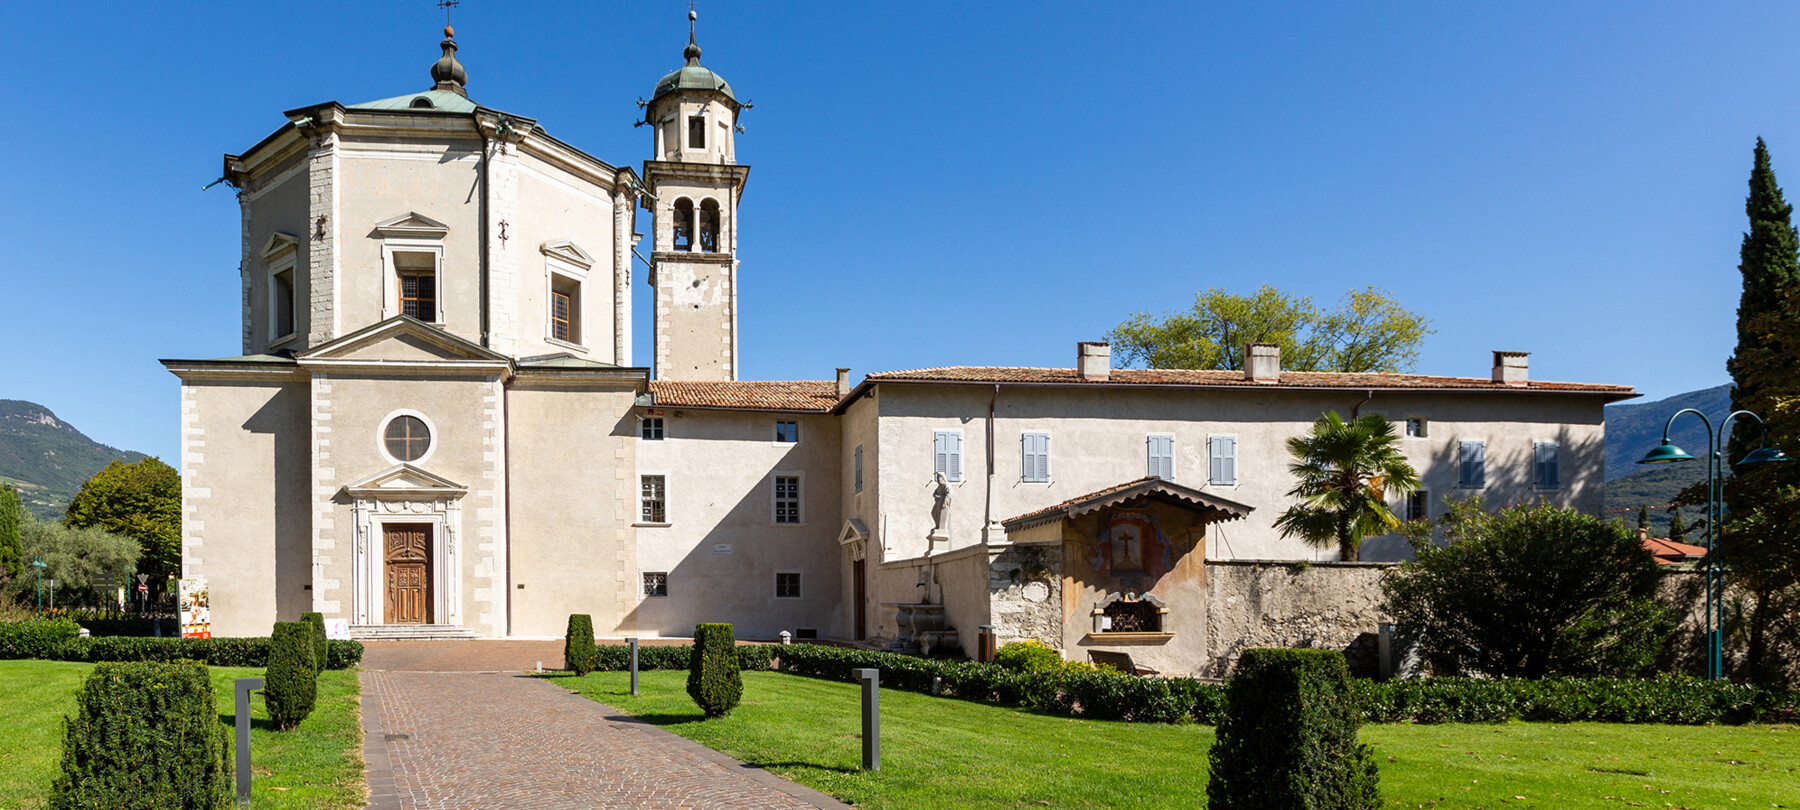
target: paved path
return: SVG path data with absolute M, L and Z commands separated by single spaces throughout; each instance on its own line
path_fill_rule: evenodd
M 380 661 L 365 661 L 362 701 L 371 808 L 670 808 L 848 808 L 832 798 L 676 736 L 539 679 L 517 672 L 392 671 L 371 668 Z M 516 651 L 480 649 L 491 642 L 449 642 L 463 651 L 454 657 L 478 669 Z M 442 667 L 450 659 L 422 648 L 415 651 L 417 663 Z

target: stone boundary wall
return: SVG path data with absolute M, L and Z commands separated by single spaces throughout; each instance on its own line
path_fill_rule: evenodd
M 1194 675 L 1221 679 L 1229 675 L 1243 649 L 1261 647 L 1320 648 L 1346 651 L 1354 675 L 1374 676 L 1377 666 L 1377 635 L 1380 624 L 1390 619 L 1377 608 L 1381 600 L 1380 579 L 1398 563 L 1344 562 L 1306 562 L 1263 560 L 1210 560 L 1206 563 L 1207 637 L 1210 643 L 1206 658 Z
M 1009 546 L 990 565 L 988 588 L 997 648 L 1013 641 L 1036 640 L 1060 651 L 1063 646 L 1062 605 L 1062 546 L 1034 546 Z

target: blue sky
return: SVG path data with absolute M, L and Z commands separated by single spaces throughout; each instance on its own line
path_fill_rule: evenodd
M 1326 302 L 1373 283 L 1433 320 L 1420 372 L 1485 376 L 1491 349 L 1530 350 L 1534 378 L 1634 384 L 1652 399 L 1726 381 L 1739 283 L 1736 267 L 1753 139 L 1768 139 L 1779 179 L 1800 184 L 1800 3 L 1392 3 L 706 3 L 699 10 L 704 60 L 756 106 L 743 115 L 738 157 L 753 167 L 741 214 L 743 377 L 825 379 L 841 364 L 856 373 L 947 364 L 1071 366 L 1076 340 L 1096 339 L 1134 312 L 1179 310 L 1207 286 L 1247 292 L 1264 282 Z M 0 216 L 0 397 L 39 401 L 101 442 L 177 459 L 178 384 L 155 360 L 239 354 L 238 207 L 230 188 L 200 189 L 220 175 L 221 153 L 243 151 L 282 124 L 281 111 L 328 99 L 352 103 L 426 89 L 444 15 L 427 0 L 314 3 L 13 3 L 0 36 L 6 103 L 4 216 Z M 641 165 L 652 136 L 630 124 L 657 78 L 681 64 L 686 4 L 672 0 L 617 5 L 467 0 L 453 13 L 473 99 L 536 118 L 554 135 L 616 165 Z M 648 289 L 636 271 L 638 364 L 648 364 Z

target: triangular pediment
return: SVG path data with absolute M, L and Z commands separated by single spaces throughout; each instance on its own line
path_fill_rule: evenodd
M 867 541 L 869 534 L 866 526 L 859 518 L 849 518 L 845 522 L 838 538 L 839 545 L 845 545 L 858 541 Z
M 446 224 L 413 211 L 408 212 L 383 220 L 374 226 L 374 230 L 383 237 L 441 238 L 447 234 L 449 228 Z
M 426 363 L 507 363 L 508 358 L 430 324 L 403 315 L 395 317 L 321 345 L 296 357 L 303 364 L 310 362 L 323 364 L 349 362 L 390 363 L 402 365 Z
M 584 270 L 591 269 L 595 263 L 594 258 L 574 242 L 564 240 L 544 242 L 540 249 L 543 254 L 557 258 L 574 265 Z
M 285 251 L 297 249 L 299 241 L 297 237 L 287 234 L 278 232 L 271 235 L 263 247 L 261 253 L 264 258 L 269 257 Z
M 402 498 L 427 496 L 432 497 L 458 497 L 468 492 L 466 487 L 412 465 L 404 463 L 377 474 L 345 485 L 345 491 L 353 497 Z

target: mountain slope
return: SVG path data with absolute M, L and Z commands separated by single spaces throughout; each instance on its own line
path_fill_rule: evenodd
M 1685 407 L 1702 411 L 1717 428 L 1719 419 L 1730 412 L 1730 383 L 1718 387 L 1689 392 L 1650 403 L 1610 405 L 1605 408 L 1605 479 L 1610 482 L 1643 469 L 1634 463 L 1661 442 L 1663 429 L 1670 416 Z M 1707 447 L 1707 432 L 1701 421 L 1691 416 L 1685 416 L 1674 423 L 1669 439 L 1697 459 L 1702 459 Z M 1676 466 L 1701 466 L 1698 462 Z
M 42 406 L 26 401 L 0 399 L 0 479 L 15 486 L 26 506 L 41 519 L 60 519 L 70 500 L 84 482 L 114 459 L 132 463 L 144 458 L 143 454 L 114 448 L 95 442 Z

